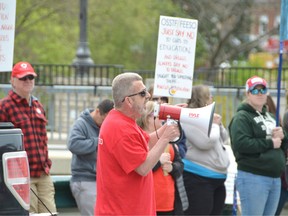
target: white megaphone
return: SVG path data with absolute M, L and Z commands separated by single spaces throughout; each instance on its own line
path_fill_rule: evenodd
M 211 103 L 211 104 L 204 107 L 198 108 L 182 108 L 182 107 L 164 104 L 155 104 L 154 107 L 154 116 L 159 118 L 160 119 L 165 120 L 170 118 L 171 119 L 178 120 L 184 130 L 185 130 L 186 126 L 193 125 L 195 126 L 202 131 L 209 137 L 213 120 L 214 113 L 215 107 L 215 102 Z

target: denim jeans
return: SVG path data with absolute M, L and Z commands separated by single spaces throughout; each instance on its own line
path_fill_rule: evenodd
M 280 196 L 281 182 L 280 178 L 274 178 L 265 176 L 257 175 L 239 170 L 238 171 L 236 182 L 236 187 L 239 193 L 240 197 L 242 213 L 242 216 L 261 215 L 274 215 L 276 211 L 278 204 Z

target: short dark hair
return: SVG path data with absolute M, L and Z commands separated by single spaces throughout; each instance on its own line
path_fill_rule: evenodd
M 97 107 L 99 109 L 100 115 L 104 115 L 108 113 L 112 108 L 113 110 L 114 104 L 114 102 L 113 101 L 109 99 L 104 99 L 106 100 L 101 101 Z

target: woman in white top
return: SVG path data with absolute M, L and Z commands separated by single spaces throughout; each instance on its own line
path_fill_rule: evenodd
M 221 215 L 224 207 L 226 195 L 226 191 L 224 183 L 227 176 L 227 171 L 229 164 L 229 157 L 224 146 L 224 144 L 228 138 L 228 133 L 221 122 L 221 115 L 215 113 L 209 138 L 206 133 L 194 125 L 184 130 L 187 139 L 186 143 L 187 151 L 185 158 L 183 159 L 184 165 L 184 170 L 183 177 L 189 203 L 189 207 L 185 212 L 186 215 Z M 210 93 L 208 86 L 202 85 L 197 85 L 192 87 L 192 94 L 191 99 L 188 100 L 188 108 L 198 108 L 206 106 L 213 102 L 213 98 Z

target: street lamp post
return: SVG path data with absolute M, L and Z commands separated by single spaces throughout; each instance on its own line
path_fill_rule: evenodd
M 87 9 L 88 3 L 87 5 L 88 0 L 80 0 L 80 14 L 79 18 L 80 30 L 80 37 L 78 46 L 75 59 L 74 59 L 72 64 L 78 67 L 77 73 L 83 75 L 88 72 L 88 70 L 89 66 L 94 65 L 94 63 L 90 56 L 91 54 L 88 46 L 87 37 Z

